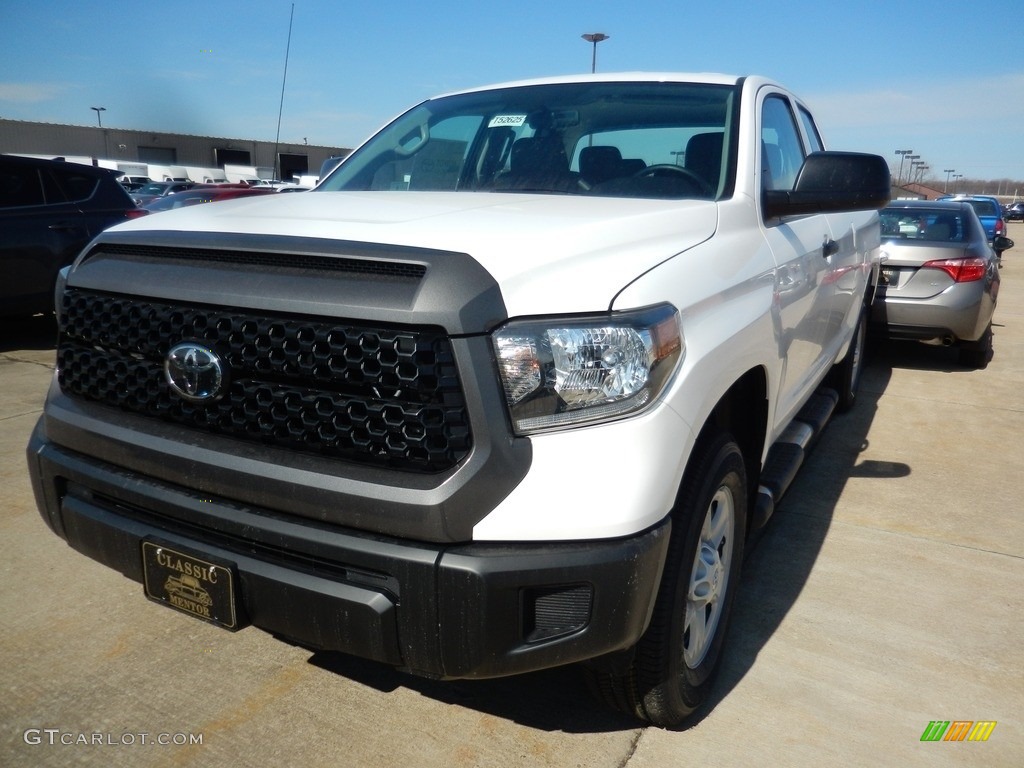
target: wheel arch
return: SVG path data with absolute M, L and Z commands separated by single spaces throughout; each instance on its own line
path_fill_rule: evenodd
M 733 436 L 743 456 L 747 478 L 747 513 L 749 517 L 754 508 L 768 429 L 768 387 L 767 374 L 764 368 L 756 367 L 747 371 L 726 391 L 713 408 L 697 436 L 697 444 L 712 438 L 717 432 L 727 432 Z

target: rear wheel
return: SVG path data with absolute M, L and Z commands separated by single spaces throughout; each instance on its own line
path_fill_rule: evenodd
M 661 727 L 677 726 L 706 700 L 717 670 L 743 557 L 747 505 L 745 466 L 741 452 L 731 436 L 721 432 L 701 442 L 677 500 L 667 561 L 651 623 L 631 655 L 617 668 L 594 666 L 589 670 L 595 689 L 606 702 Z
M 829 384 L 837 390 L 839 397 L 837 406 L 840 411 L 849 411 L 855 404 L 865 360 L 865 355 L 868 319 L 868 306 L 862 306 L 850 346 L 845 357 L 835 365 L 830 373 Z
M 960 364 L 966 367 L 981 369 L 987 366 L 992 350 L 992 328 L 991 323 L 980 338 L 974 342 L 964 342 L 960 345 L 958 356 Z

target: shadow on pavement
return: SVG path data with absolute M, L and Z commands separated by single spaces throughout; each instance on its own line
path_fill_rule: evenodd
M 905 463 L 860 459 L 868 444 L 868 435 L 895 367 L 949 373 L 968 371 L 957 363 L 957 350 L 912 343 L 892 342 L 875 345 L 865 370 L 856 404 L 850 412 L 834 416 L 746 561 L 719 676 L 709 701 L 680 730 L 694 727 L 716 707 L 744 678 L 803 590 L 827 536 L 838 501 L 850 477 L 895 478 L 908 476 L 913 469 Z M 542 730 L 587 733 L 636 730 L 644 725 L 627 716 L 611 712 L 591 697 L 581 674 L 571 667 L 494 680 L 440 682 L 423 679 L 366 661 L 337 654 L 315 652 L 309 663 L 381 691 L 405 688 L 446 703 L 466 707 Z
M 317 652 L 310 657 L 309 663 L 381 692 L 390 692 L 400 688 L 411 690 L 437 701 L 487 714 L 541 731 L 586 734 L 637 730 L 644 725 L 634 719 L 611 711 L 592 698 L 579 671 L 576 667 L 565 667 L 512 677 L 484 680 L 436 681 L 418 677 L 375 663 L 337 653 Z
M 815 564 L 829 530 L 837 503 L 849 479 L 853 477 L 883 479 L 906 477 L 913 471 L 907 463 L 859 459 L 869 445 L 869 433 L 878 411 L 878 404 L 889 384 L 894 368 L 961 375 L 971 371 L 958 362 L 958 349 L 921 344 L 917 342 L 873 339 L 870 357 L 861 384 L 856 405 L 850 412 L 834 416 L 768 525 L 763 536 L 747 560 L 727 642 L 724 660 L 714 693 L 705 706 L 685 727 L 690 728 L 710 713 L 745 676 L 800 595 Z

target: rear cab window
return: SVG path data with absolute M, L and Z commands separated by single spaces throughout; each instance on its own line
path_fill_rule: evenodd
M 787 98 L 778 93 L 766 97 L 763 102 L 761 126 L 762 183 L 765 190 L 789 190 L 793 188 L 798 173 L 806 156 L 798 128 Z
M 813 118 L 806 109 L 801 106 L 798 109 L 798 113 L 801 124 L 811 152 L 824 151 L 824 145 Z
M 1001 212 L 995 204 L 987 200 L 981 200 L 974 199 L 966 201 L 972 206 L 979 217 L 989 217 L 996 218 L 1000 216 Z

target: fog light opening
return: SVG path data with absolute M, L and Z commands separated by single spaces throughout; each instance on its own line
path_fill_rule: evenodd
M 588 584 L 577 584 L 523 589 L 522 594 L 522 635 L 526 643 L 536 643 L 572 634 L 585 628 L 590 620 L 593 597 L 593 587 Z

